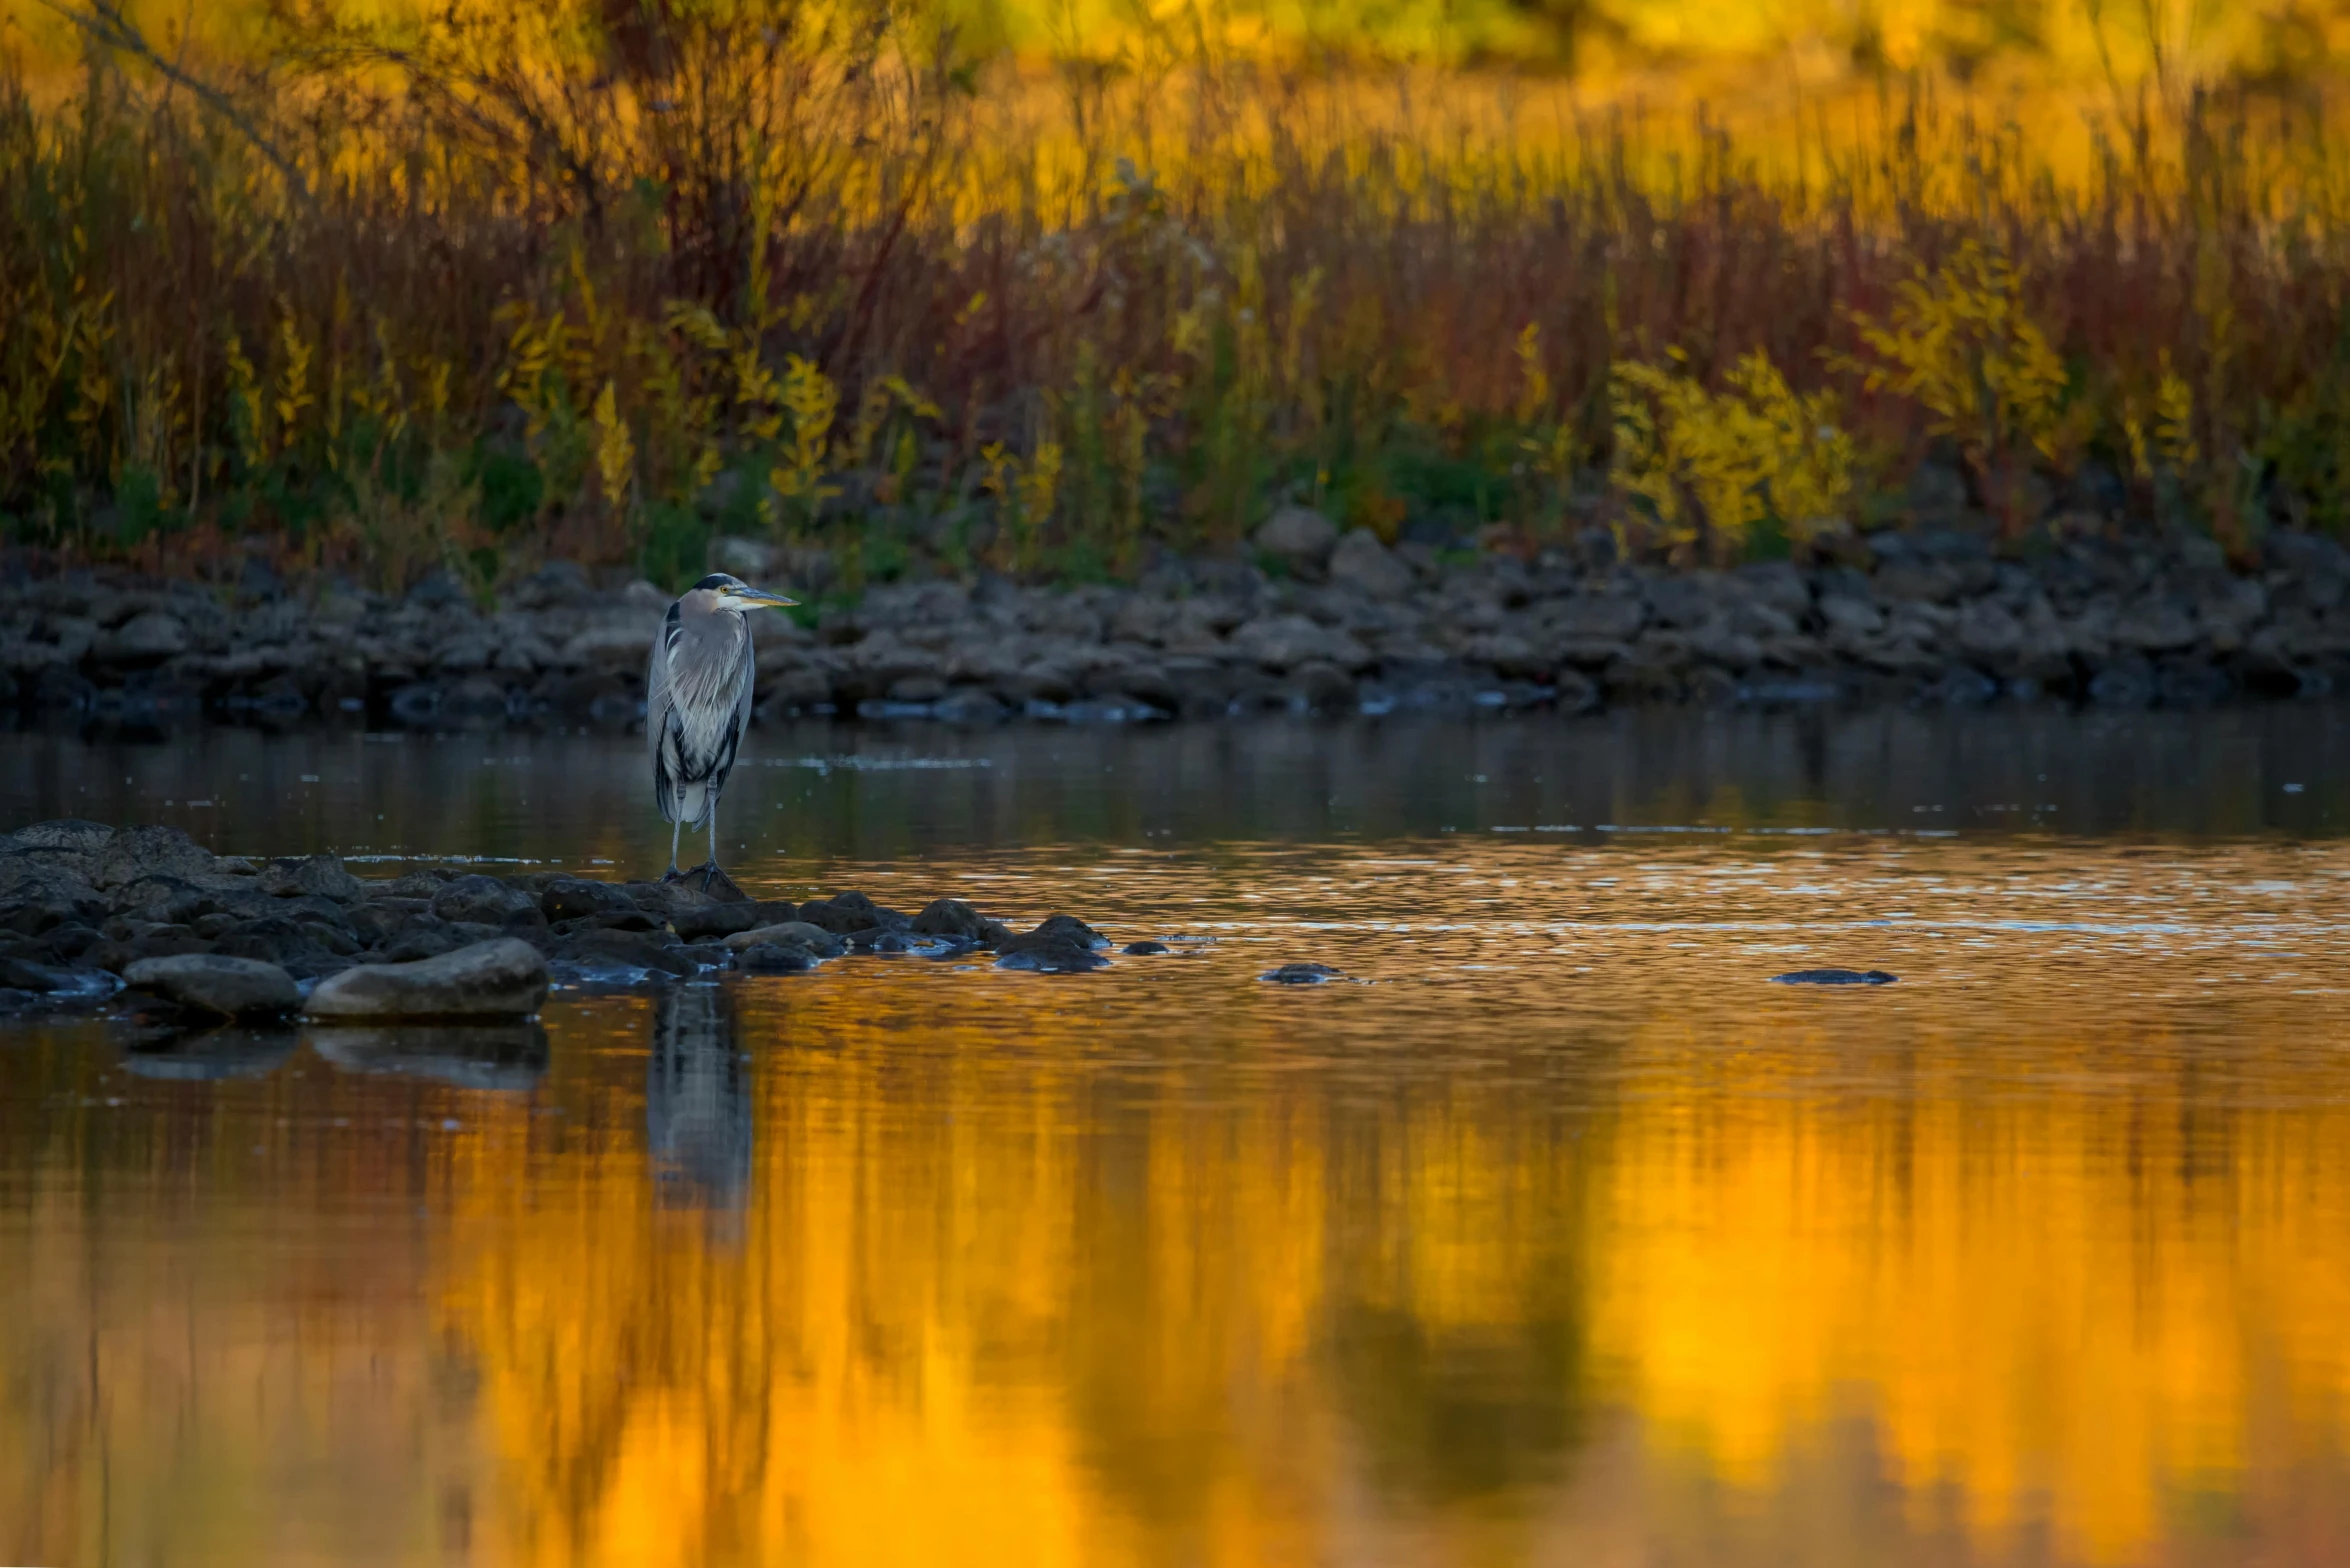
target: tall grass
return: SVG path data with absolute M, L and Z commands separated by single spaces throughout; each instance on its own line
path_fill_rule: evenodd
M 1986 525 L 2026 547 L 2054 504 L 2208 532 L 2241 551 L 2271 527 L 2350 523 L 2344 200 L 2321 93 L 2115 94 L 2075 122 L 2072 156 L 1914 80 L 1793 112 L 1789 137 L 1682 116 L 1578 110 L 1570 88 L 1432 71 L 1306 73 L 1199 50 L 1120 73 L 1075 65 L 1051 75 L 960 58 L 950 29 L 900 11 L 738 5 L 713 11 L 530 0 L 512 9 L 389 28 L 283 11 L 266 55 L 234 62 L 167 55 L 100 7 L 83 69 L 68 82 L 0 75 L 0 519 L 37 550 L 190 569 L 248 549 L 397 582 L 434 563 L 487 582 L 549 554 L 691 574 L 718 530 L 823 546 L 850 581 L 930 560 L 952 570 L 1130 574 L 1160 549 L 1230 549 L 1275 505 L 1296 500 L 1389 536 L 1494 530 L 1531 544 L 1602 526 L 1628 551 L 1693 560 L 1827 547 L 1845 530 L 1900 521 L 1915 464 L 1955 467 Z

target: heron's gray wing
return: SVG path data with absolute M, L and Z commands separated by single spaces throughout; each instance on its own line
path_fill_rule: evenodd
M 680 781 L 721 783 L 733 767 L 740 738 L 749 716 L 754 665 L 748 627 L 740 614 L 714 614 L 703 617 L 681 618 L 666 641 L 671 730 Z
M 657 630 L 649 652 L 647 690 L 647 741 L 654 772 L 658 805 L 666 820 L 676 821 L 675 787 L 679 777 L 672 754 L 674 747 L 674 702 L 669 670 L 671 650 L 679 632 L 680 616 L 678 606 L 672 603 L 662 626 Z

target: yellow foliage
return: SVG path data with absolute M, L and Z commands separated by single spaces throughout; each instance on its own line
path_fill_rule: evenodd
M 592 419 L 597 433 L 596 458 L 598 477 L 607 503 L 617 512 L 624 506 L 635 459 L 635 449 L 627 423 L 619 414 L 616 383 L 607 379 L 593 406 Z
M 811 520 L 825 498 L 839 493 L 837 488 L 822 484 L 829 433 L 840 401 L 837 387 L 813 362 L 798 355 L 787 355 L 786 369 L 775 395 L 776 404 L 791 417 L 791 438 L 782 461 L 770 470 L 769 481 L 781 502 L 800 502 Z M 769 374 L 760 367 L 759 376 Z
M 2174 474 L 2186 472 L 2200 461 L 2200 448 L 2194 434 L 2194 395 L 2191 387 L 2172 367 L 2167 352 L 2162 357 L 2150 420 L 2134 401 L 2125 407 L 2123 425 L 2134 471 L 2140 478 L 2152 479 L 2160 468 Z
M 316 399 L 308 385 L 308 372 L 313 352 L 301 334 L 291 306 L 281 303 L 281 323 L 280 336 L 283 359 L 279 373 L 275 409 L 278 418 L 281 443 L 290 448 L 294 442 L 301 413 Z
M 1891 314 L 1884 322 L 1856 315 L 1860 336 L 1876 358 L 1852 364 L 1871 391 L 1889 391 L 1917 402 L 1933 416 L 1933 429 L 1958 441 L 1978 465 L 2003 465 L 2029 449 L 2054 462 L 2064 457 L 2082 433 L 2066 415 L 2067 372 L 2047 333 L 2025 308 L 2021 277 L 2013 264 L 1974 240 L 1968 240 L 1939 268 L 1920 267 L 1899 287 Z
M 1858 461 L 1854 440 L 1836 422 L 1836 398 L 1830 390 L 1799 395 L 1759 349 L 1738 362 L 1721 393 L 1711 392 L 1684 370 L 1639 363 L 1619 364 L 1610 379 L 1615 441 L 1612 476 L 1619 489 L 1650 502 L 1669 542 L 1687 546 L 1709 536 L 1716 555 L 1735 556 L 1755 525 L 1776 517 L 1792 541 L 1808 542 L 1845 525 Z

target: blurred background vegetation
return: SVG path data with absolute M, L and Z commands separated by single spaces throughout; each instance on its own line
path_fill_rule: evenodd
M 1302 502 L 1389 536 L 1538 546 L 1603 530 L 1625 552 L 1687 562 L 1837 551 L 1869 529 L 1956 518 L 2023 552 L 2070 528 L 2194 531 L 2247 558 L 2267 531 L 2350 522 L 2344 160 L 2328 148 L 2350 4 L 2055 0 L 1489 0 L 1255 5 L 734 0 L 552 0 L 431 8 L 324 0 L 0 0 L 0 524 L 20 554 L 216 572 L 250 552 L 396 585 L 443 566 L 484 588 L 551 555 L 691 577 L 719 532 L 820 549 L 846 587 L 916 566 L 1081 577 L 1133 575 L 1162 550 L 1232 549 L 1276 505 Z

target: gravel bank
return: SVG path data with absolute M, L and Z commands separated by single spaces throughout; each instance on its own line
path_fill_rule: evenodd
M 552 984 L 652 990 L 714 971 L 789 973 L 859 954 L 941 959 L 977 955 L 1005 968 L 1068 973 L 1102 966 L 1106 937 L 1067 914 L 1018 933 L 965 902 L 944 897 L 909 915 L 851 891 L 804 903 L 750 899 L 722 877 L 706 892 L 698 881 L 608 883 L 557 872 L 496 877 L 449 867 L 419 869 L 390 880 L 357 878 L 332 853 L 256 862 L 214 855 L 176 829 L 60 820 L 0 835 L 0 1016 L 112 1002 L 181 1026 L 304 1014 L 320 1020 L 366 1023 L 528 1016 Z
M 1388 547 L 1291 510 L 1261 530 L 1252 560 L 1166 564 L 1130 587 L 1031 588 L 996 579 L 886 584 L 804 626 L 771 614 L 757 623 L 760 710 L 984 723 L 1016 718 L 1069 722 L 1218 717 L 1268 708 L 1321 714 L 1591 708 L 1608 704 L 2067 701 L 2129 707 L 2320 695 L 2350 679 L 2350 552 L 2317 534 L 2272 535 L 2257 571 L 2234 571 L 2209 541 L 2118 542 L 2086 530 L 2022 559 L 2000 559 L 1983 536 L 1961 532 L 1877 534 L 1839 565 L 1684 572 L 1611 564 L 1604 542 L 1538 557 Z M 77 575 L 0 584 L 0 706 L 135 724 L 198 716 L 284 724 L 337 716 L 415 727 L 633 723 L 640 717 L 645 653 L 668 597 L 648 583 L 598 584 L 576 566 L 556 565 L 514 585 L 487 611 L 440 577 L 395 600 L 325 583 L 295 590 L 260 580 L 235 591 Z M 787 589 L 749 541 L 721 541 L 720 564 Z

